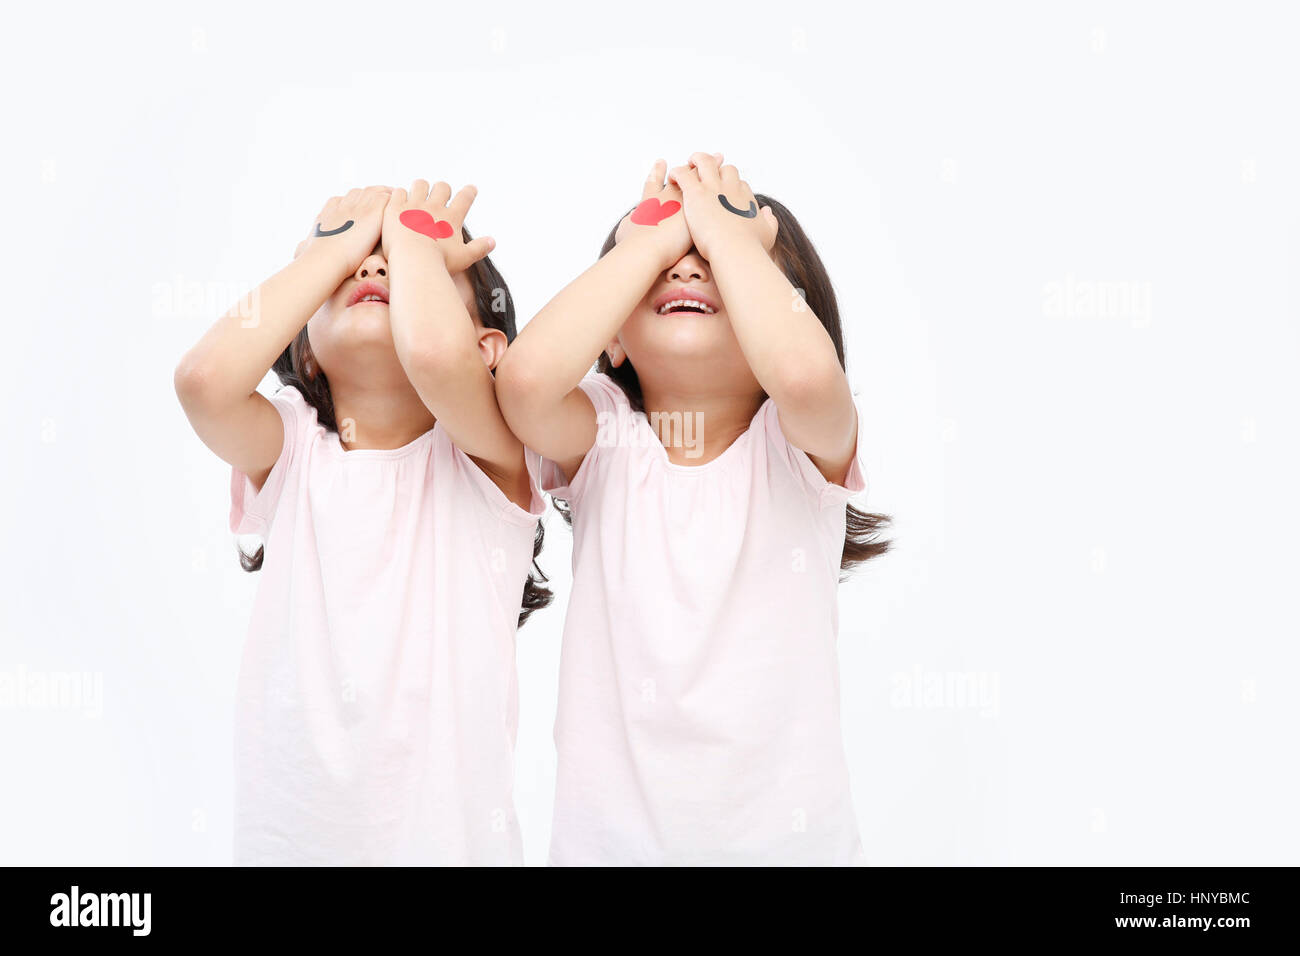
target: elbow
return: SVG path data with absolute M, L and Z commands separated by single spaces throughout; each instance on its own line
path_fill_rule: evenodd
M 769 390 L 781 407 L 793 410 L 813 410 L 826 407 L 847 389 L 847 379 L 837 360 L 830 362 L 818 358 L 796 359 L 782 363 L 778 381 Z
M 209 399 L 211 392 L 211 377 L 205 364 L 191 352 L 186 354 L 177 365 L 174 371 L 173 382 L 176 394 L 183 407 L 187 409 L 201 406 Z
M 508 349 L 495 371 L 495 386 L 498 406 L 509 428 L 522 438 L 537 437 L 540 424 L 548 421 L 547 404 L 543 379 L 538 375 L 535 364 Z
M 463 341 L 455 339 L 441 340 L 434 338 L 425 338 L 415 343 L 404 343 L 398 346 L 398 357 L 403 369 L 412 383 L 429 387 L 434 387 L 462 376 L 470 363 L 481 362 L 482 358 L 477 348 L 470 348 Z
M 522 408 L 528 396 L 535 393 L 536 383 L 526 362 L 521 362 L 517 353 L 507 350 L 494 372 L 496 391 L 499 405 L 503 413 L 508 416 L 513 412 Z

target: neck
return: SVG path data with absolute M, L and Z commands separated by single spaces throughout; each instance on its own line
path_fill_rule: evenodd
M 396 449 L 410 443 L 433 427 L 436 420 L 407 380 L 397 383 L 387 381 L 371 384 L 346 381 L 338 383 L 331 379 L 330 384 L 341 445 L 346 450 L 374 449 L 379 450 Z
M 642 393 L 647 417 L 664 446 L 671 463 L 685 465 L 702 465 L 720 457 L 747 429 L 765 398 L 761 391 L 742 390 L 733 393 L 701 392 L 688 387 L 659 388 L 642 382 Z

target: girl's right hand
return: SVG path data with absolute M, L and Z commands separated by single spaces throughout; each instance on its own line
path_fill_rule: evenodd
M 641 203 L 622 220 L 617 228 L 615 238 L 617 244 L 634 243 L 648 250 L 656 260 L 661 270 L 669 267 L 683 257 L 691 248 L 692 240 L 682 208 L 682 193 L 675 184 L 664 182 L 668 167 L 664 160 L 657 160 L 643 186 Z
M 380 243 L 384 211 L 392 190 L 386 186 L 372 186 L 364 189 L 352 189 L 345 195 L 330 198 L 316 217 L 309 235 L 299 245 L 295 253 L 296 258 L 311 249 L 327 250 L 337 257 L 345 272 L 354 272 Z

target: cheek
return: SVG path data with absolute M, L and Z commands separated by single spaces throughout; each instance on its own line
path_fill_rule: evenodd
M 329 370 L 336 365 L 336 348 L 327 304 L 311 317 L 307 325 L 308 342 L 317 367 L 328 374 Z
M 651 324 L 654 317 L 646 315 L 642 309 L 638 308 L 638 310 L 624 322 L 617 335 L 617 339 L 625 350 L 637 351 L 640 345 L 648 341 L 651 330 Z

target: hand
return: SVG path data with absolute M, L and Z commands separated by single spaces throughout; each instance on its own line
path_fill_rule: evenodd
M 294 255 L 294 259 L 314 248 L 326 249 L 338 256 L 343 268 L 348 272 L 354 272 L 380 241 L 384 209 L 391 191 L 387 186 L 372 186 L 364 189 L 353 189 L 344 196 L 330 198 L 317 216 L 310 233 L 298 246 Z
M 718 155 L 698 152 L 691 155 L 689 165 L 674 168 L 669 174 L 669 179 L 678 185 L 682 193 L 686 220 L 696 248 L 707 261 L 732 246 L 749 242 L 756 243 L 769 253 L 775 242 L 778 224 L 770 207 L 759 208 L 749 185 L 740 179 L 738 169 L 732 165 L 720 166 Z
M 409 192 L 401 188 L 393 190 L 383 217 L 382 241 L 385 256 L 390 257 L 394 248 L 401 247 L 418 248 L 441 255 L 450 274 L 455 275 L 487 256 L 496 245 L 491 237 L 478 237 L 467 243 L 463 239 L 462 227 L 467 214 L 478 192 L 472 184 L 464 187 L 452 198 L 450 186 L 442 181 L 431 186 L 424 180 L 415 180 Z
M 662 269 L 666 269 L 687 253 L 693 243 L 682 209 L 682 193 L 676 186 L 664 182 L 667 162 L 657 159 L 643 186 L 641 203 L 618 224 L 615 237 L 616 243 L 634 243 L 648 250 Z

